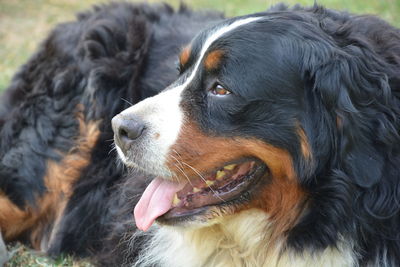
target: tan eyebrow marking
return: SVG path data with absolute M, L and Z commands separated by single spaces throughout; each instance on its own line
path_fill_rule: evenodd
M 219 65 L 221 61 L 224 54 L 224 51 L 222 50 L 216 50 L 209 52 L 204 61 L 205 68 L 208 70 L 211 70 L 216 69 Z
M 182 51 L 179 57 L 180 63 L 182 66 L 186 65 L 190 57 L 191 53 L 191 46 L 189 45 L 185 47 Z

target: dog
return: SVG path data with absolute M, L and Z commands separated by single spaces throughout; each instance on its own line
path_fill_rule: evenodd
M 90 11 L 79 14 L 77 20 L 59 25 L 40 46 L 38 50 L 19 71 L 1 97 L 0 114 L 0 229 L 5 242 L 18 240 L 26 243 L 36 249 L 44 251 L 51 255 L 66 253 L 84 257 L 100 251 L 109 232 L 110 214 L 107 203 L 115 187 L 123 181 L 126 171 L 115 159 L 116 155 L 112 148 L 111 118 L 130 105 L 158 93 L 178 77 L 175 60 L 182 47 L 192 39 L 200 30 L 222 19 L 222 14 L 215 12 L 194 12 L 183 6 L 176 11 L 169 5 L 130 4 L 121 2 L 96 6 Z
M 177 12 L 167 5 L 148 5 L 115 3 L 97 7 L 93 11 L 80 14 L 77 21 L 59 25 L 30 60 L 21 69 L 0 99 L 0 228 L 5 241 L 21 240 L 52 255 L 71 253 L 78 256 L 95 255 L 99 265 L 116 266 L 399 266 L 399 191 L 398 187 L 399 139 L 400 31 L 373 16 L 357 16 L 316 6 L 310 8 L 277 6 L 266 12 L 225 20 L 220 13 L 196 13 L 183 8 Z M 115 161 L 110 140 L 114 137 L 118 156 L 127 168 Z M 180 49 L 187 44 L 179 56 L 179 71 L 173 66 Z
M 179 57 L 179 78 L 162 92 L 127 108 L 112 119 L 115 145 L 120 159 L 132 172 L 115 196 L 113 207 L 118 207 L 130 216 L 134 206 L 134 220 L 116 216 L 115 233 L 110 235 L 110 263 L 116 263 L 125 253 L 126 257 L 119 265 L 138 266 L 400 266 L 400 170 L 400 109 L 400 30 L 373 16 L 359 16 L 315 6 L 308 8 L 279 5 L 269 11 L 225 20 L 201 32 L 182 51 Z

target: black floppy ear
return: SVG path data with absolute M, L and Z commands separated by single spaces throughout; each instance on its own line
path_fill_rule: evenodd
M 353 45 L 349 45 L 344 48 L 336 48 L 331 58 L 311 71 L 314 86 L 313 90 L 320 96 L 321 101 L 330 117 L 336 137 L 335 149 L 337 154 L 337 168 L 343 170 L 354 183 L 362 187 L 371 187 L 381 179 L 384 163 L 384 149 L 390 147 L 389 140 L 394 140 L 397 133 L 393 123 L 396 118 L 392 111 L 395 107 L 387 77 L 384 64 L 375 53 L 365 48 L 361 48 Z
M 341 137 L 342 143 L 343 143 L 341 149 L 341 164 L 344 171 L 348 176 L 352 178 L 355 183 L 359 186 L 366 188 L 370 187 L 376 184 L 380 179 L 382 175 L 383 167 L 384 163 L 384 159 L 380 152 L 370 143 L 358 142 L 350 141 L 345 130 Z M 350 144 L 346 145 L 346 142 Z M 352 145 L 351 142 L 355 142 Z

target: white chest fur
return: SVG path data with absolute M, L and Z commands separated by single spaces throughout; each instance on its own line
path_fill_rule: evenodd
M 236 266 L 244 266 L 283 267 L 290 266 L 303 267 L 322 266 L 326 267 L 355 266 L 354 256 L 352 252 L 351 246 L 340 246 L 336 248 L 328 248 L 323 251 L 315 253 L 304 252 L 300 255 L 286 250 L 282 250 L 285 241 L 270 243 L 271 227 L 266 214 L 258 210 L 248 210 L 236 215 L 227 217 L 221 221 L 207 227 L 191 229 L 181 229 L 173 227 L 155 226 L 147 234 L 151 236 L 150 240 L 134 266 L 147 266 L 190 267 L 213 266 L 219 267 Z

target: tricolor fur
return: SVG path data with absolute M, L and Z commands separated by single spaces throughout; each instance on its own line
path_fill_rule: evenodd
M 78 16 L 78 20 L 58 26 L 29 61 L 17 74 L 0 100 L 0 228 L 5 241 L 22 240 L 51 254 L 66 252 L 81 255 L 95 255 L 98 263 L 109 266 L 399 266 L 400 187 L 398 167 L 400 163 L 399 145 L 400 31 L 373 16 L 356 16 L 319 7 L 307 8 L 278 6 L 267 12 L 221 21 L 220 14 L 190 12 L 184 8 L 176 12 L 166 5 L 154 6 L 119 3 L 102 6 Z M 115 160 L 117 153 L 111 152 L 111 118 L 120 112 L 113 120 L 116 149 L 127 170 Z M 143 194 L 149 184 L 158 189 L 179 190 L 171 203 L 172 192 Z M 169 197 L 162 207 L 147 196 Z M 178 58 L 180 72 L 176 71 L 174 63 Z M 130 134 L 131 127 L 141 130 Z M 140 220 L 132 221 L 132 212 Z
M 121 258 L 121 250 L 127 250 L 126 265 L 140 266 L 396 266 L 400 264 L 398 230 L 400 223 L 400 172 L 399 101 L 400 79 L 400 31 L 375 17 L 354 15 L 328 10 L 317 6 L 309 9 L 279 6 L 271 11 L 227 20 L 200 33 L 183 51 L 180 57 L 180 77 L 163 92 L 128 108 L 112 119 L 116 143 L 121 160 L 134 171 L 119 193 L 130 211 L 135 204 L 136 223 L 141 230 L 116 231 L 113 237 L 119 244 L 113 251 Z M 147 173 L 147 178 L 134 180 L 136 171 Z M 146 180 L 151 182 L 142 196 Z M 119 226 L 131 223 L 120 219 Z
M 94 7 L 91 11 L 79 14 L 77 20 L 59 25 L 40 46 L 37 52 L 19 71 L 1 97 L 0 114 L 0 229 L 6 242 L 17 240 L 26 242 L 34 248 L 53 254 L 70 253 L 81 256 L 91 255 L 103 247 L 105 238 L 110 230 L 111 211 L 107 208 L 111 194 L 124 177 L 125 173 L 123 165 L 116 161 L 116 155 L 112 145 L 111 118 L 128 106 L 161 91 L 179 75 L 174 63 L 182 47 L 204 27 L 222 19 L 222 15 L 215 12 L 193 12 L 184 7 L 177 11 L 167 5 L 113 3 Z

